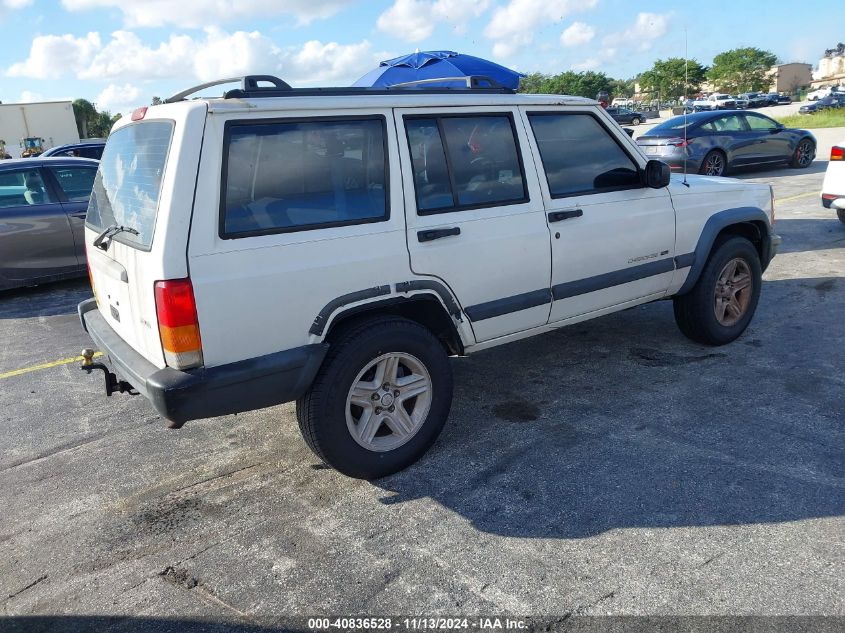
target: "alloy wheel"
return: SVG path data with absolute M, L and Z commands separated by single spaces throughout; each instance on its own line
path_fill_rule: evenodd
M 753 294 L 753 280 L 750 267 L 743 258 L 734 258 L 727 263 L 720 273 L 716 283 L 714 309 L 717 322 L 726 327 L 731 327 L 741 320 L 747 311 Z
M 797 158 L 797 162 L 800 167 L 806 167 L 813 161 L 815 152 L 812 142 L 808 140 L 803 140 L 798 146 L 796 150 Z
M 348 430 L 357 443 L 367 450 L 378 452 L 394 450 L 410 441 L 423 425 L 428 415 L 432 400 L 432 380 L 429 372 L 423 363 L 413 355 L 400 352 L 389 352 L 369 362 L 355 379 L 348 393 L 346 405 L 346 420 Z
M 705 173 L 709 176 L 720 176 L 724 173 L 725 167 L 725 162 L 721 154 L 717 153 L 713 153 L 706 159 L 705 166 Z

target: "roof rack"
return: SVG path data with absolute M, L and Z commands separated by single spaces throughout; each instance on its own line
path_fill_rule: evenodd
M 173 103 L 181 101 L 191 95 L 210 87 L 230 83 L 241 83 L 240 87 L 226 91 L 223 96 L 225 99 L 240 98 L 303 96 L 337 96 L 394 94 L 399 91 L 412 90 L 423 90 L 427 93 L 444 94 L 470 92 L 480 92 L 498 94 L 514 94 L 514 90 L 502 86 L 493 79 L 483 76 L 471 76 L 436 78 L 406 82 L 383 88 L 365 87 L 326 87 L 294 88 L 279 78 L 269 75 L 247 75 L 247 76 L 217 80 L 198 85 L 182 91 L 166 99 L 164 103 Z M 430 85 L 441 84 L 445 82 L 464 82 L 466 87 L 454 87 L 426 88 Z M 273 86 L 258 86 L 259 82 L 269 83 Z

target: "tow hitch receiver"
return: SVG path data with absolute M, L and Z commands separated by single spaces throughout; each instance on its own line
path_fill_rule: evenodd
M 82 350 L 81 354 L 83 358 L 80 368 L 89 374 L 95 369 L 103 371 L 105 382 L 105 390 L 107 396 L 111 396 L 114 392 L 125 393 L 132 395 L 139 395 L 131 384 L 118 378 L 105 364 L 93 362 L 94 350 L 87 348 Z

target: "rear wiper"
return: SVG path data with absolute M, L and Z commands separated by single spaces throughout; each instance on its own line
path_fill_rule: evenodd
M 112 237 L 120 233 L 129 233 L 137 236 L 139 233 L 136 229 L 120 225 L 111 225 L 99 234 L 92 245 L 104 251 L 108 250 Z

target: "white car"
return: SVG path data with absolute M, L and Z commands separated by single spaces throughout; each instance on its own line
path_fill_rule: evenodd
M 842 142 L 833 146 L 831 150 L 830 161 L 828 165 L 822 187 L 821 201 L 824 207 L 836 209 L 838 219 L 845 224 L 845 140 Z
M 830 86 L 826 87 L 820 88 L 807 94 L 807 101 L 815 101 L 831 95 L 832 94 L 840 93 L 844 92 L 841 86 Z
M 103 369 L 107 391 L 139 391 L 174 428 L 192 419 L 230 414 L 293 401 L 304 440 L 324 462 L 353 477 L 374 478 L 396 472 L 417 460 L 437 438 L 448 416 L 453 390 L 449 356 L 469 354 L 655 300 L 673 298 L 675 318 L 683 333 L 702 344 L 721 345 L 736 339 L 750 322 L 761 294 L 761 275 L 777 251 L 770 186 L 722 178 L 670 176 L 669 166 L 648 158 L 595 100 L 557 95 L 526 95 L 503 89 L 292 89 L 279 79 L 245 77 L 241 87 L 216 98 L 186 99 L 196 88 L 117 121 L 106 145 L 88 210 L 85 241 L 95 297 L 79 305 L 80 321 L 108 362 L 94 364 L 87 349 L 84 369 Z
M 737 107 L 734 97 L 727 94 L 719 93 L 714 93 L 703 99 L 692 101 L 692 109 L 695 111 L 701 111 L 718 110 L 733 109 Z

